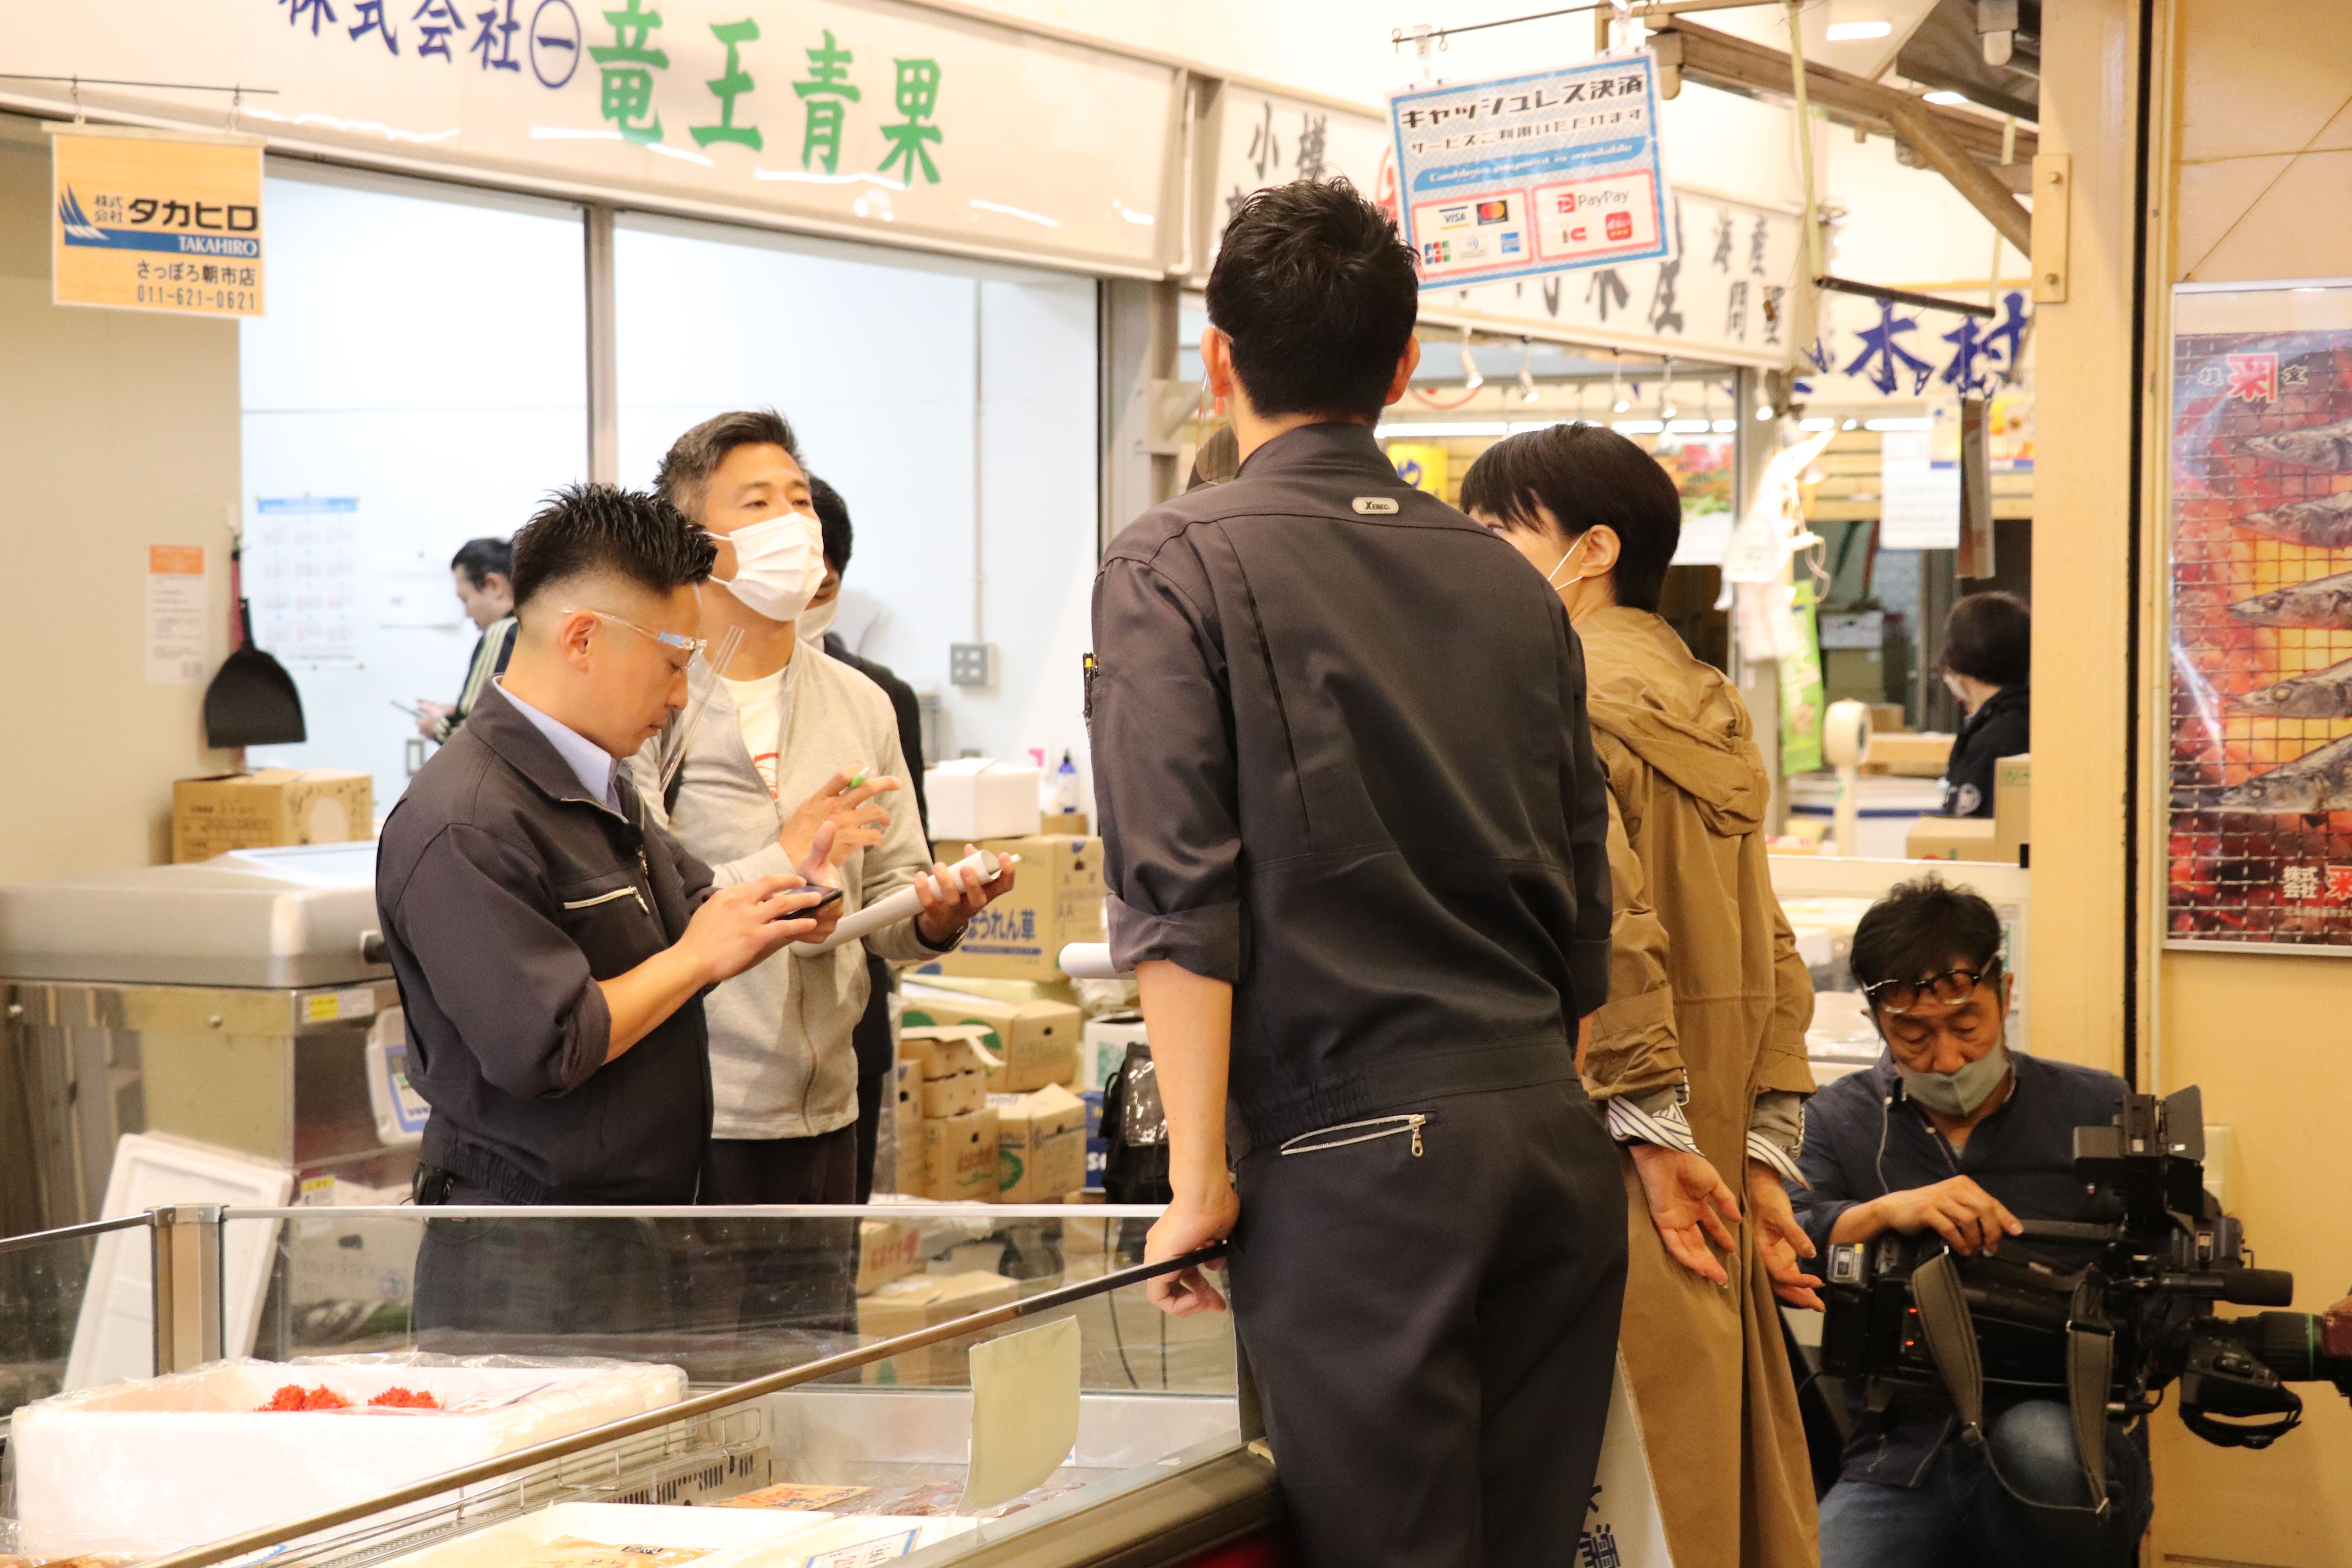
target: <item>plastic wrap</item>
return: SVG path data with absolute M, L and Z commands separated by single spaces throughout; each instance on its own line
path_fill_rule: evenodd
M 21 1552 L 37 1561 L 95 1552 L 153 1553 L 176 1550 L 344 1504 L 429 1476 L 677 1402 L 686 1393 L 686 1373 L 673 1366 L 575 1358 L 458 1357 L 407 1352 L 317 1357 L 278 1363 L 242 1357 L 166 1376 L 128 1380 L 59 1394 L 17 1409 L 11 1440 Z M 286 1384 L 324 1385 L 352 1401 L 352 1410 L 268 1412 L 259 1410 Z M 396 1386 L 433 1394 L 443 1410 L 366 1409 L 366 1401 Z M 421 1511 L 462 1496 L 456 1492 L 403 1511 Z

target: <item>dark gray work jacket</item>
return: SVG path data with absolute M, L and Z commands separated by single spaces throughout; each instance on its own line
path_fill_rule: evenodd
M 432 1107 L 421 1160 L 514 1203 L 690 1204 L 712 1118 L 708 1040 L 700 998 L 691 999 L 614 1062 L 605 1064 L 611 1018 L 600 986 L 675 943 L 711 888 L 711 872 L 657 826 L 647 832 L 625 767 L 617 773 L 621 813 L 587 797 L 576 774 L 547 739 L 490 683 L 466 724 L 424 765 L 386 822 L 379 851 L 376 900 L 405 1013 L 412 1082 Z
M 1507 542 L 1399 479 L 1367 427 L 1320 424 L 1288 432 L 1253 453 L 1236 479 L 1156 507 L 1114 540 L 1096 584 L 1088 712 L 1117 961 L 1164 960 L 1236 985 L 1230 1084 L 1236 1159 L 1245 1149 L 1431 1096 L 1573 1079 L 1572 1021 L 1606 1001 L 1611 915 L 1605 784 L 1588 735 L 1581 651 L 1557 595 Z

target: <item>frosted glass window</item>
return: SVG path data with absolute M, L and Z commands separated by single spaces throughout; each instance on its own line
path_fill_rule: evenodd
M 855 652 L 881 662 L 940 703 L 940 750 L 1022 760 L 1035 747 L 1056 764 L 1065 749 L 1087 770 L 1080 660 L 1087 647 L 1098 501 L 1096 284 L 1094 280 L 656 220 L 628 220 L 616 234 L 621 479 L 648 485 L 668 445 L 694 423 L 729 408 L 773 406 L 793 424 L 810 469 L 842 491 L 856 532 L 841 626 Z M 960 689 L 947 681 L 950 644 L 978 639 L 998 647 L 998 679 L 992 690 Z
M 247 581 L 258 643 L 286 663 L 302 694 L 309 740 L 301 745 L 251 748 L 252 765 L 351 768 L 373 773 L 379 813 L 404 789 L 416 727 L 394 703 L 456 700 L 477 636 L 451 592 L 448 559 L 467 538 L 512 535 L 549 489 L 586 477 L 585 304 L 582 218 L 577 206 L 458 192 L 450 187 L 353 174 L 278 176 L 275 166 L 266 194 L 272 247 L 268 316 L 241 324 L 244 511 Z

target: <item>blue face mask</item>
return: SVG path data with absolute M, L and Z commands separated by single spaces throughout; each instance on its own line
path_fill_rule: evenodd
M 1930 1111 L 1961 1121 L 1975 1114 L 2000 1089 L 2011 1070 L 2005 1045 L 2000 1045 L 1981 1058 L 1948 1074 L 1917 1071 L 1895 1063 L 1907 1097 Z

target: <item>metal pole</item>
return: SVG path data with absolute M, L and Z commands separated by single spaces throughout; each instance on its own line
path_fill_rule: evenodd
M 617 310 L 614 266 L 614 208 L 604 203 L 589 203 L 583 208 L 584 266 L 586 306 L 586 391 L 589 479 L 599 484 L 618 484 Z
M 950 1340 L 1223 1258 L 1227 1247 L 1223 1242 L 1158 1263 L 1141 1265 L 849 1351 L 431 1477 L 373 1497 L 147 1561 L 141 1568 L 201 1568 L 480 1482 L 524 1470 L 606 1444 L 722 1410 L 901 1353 Z

